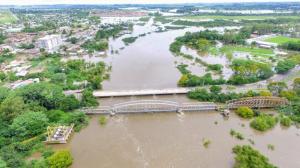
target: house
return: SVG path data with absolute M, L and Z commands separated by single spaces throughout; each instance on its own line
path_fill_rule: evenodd
M 39 83 L 40 82 L 39 78 L 33 78 L 35 79 L 30 79 L 22 81 L 17 81 L 9 85 L 11 86 L 8 86 L 12 89 L 20 88 L 21 87 L 31 84 L 35 83 Z

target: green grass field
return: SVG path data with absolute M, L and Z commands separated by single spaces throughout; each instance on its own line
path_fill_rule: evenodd
M 208 19 L 218 19 L 235 20 L 263 20 L 268 19 L 283 18 L 300 19 L 300 16 L 293 15 L 281 16 L 262 15 L 260 16 L 249 15 L 239 16 L 233 16 L 215 15 L 200 15 L 198 16 L 186 16 L 172 17 L 173 19 L 177 19 L 190 20 L 194 21 Z
M 270 38 L 269 38 L 265 40 L 267 42 L 276 43 L 280 45 L 288 42 L 295 41 L 300 41 L 300 38 L 293 38 L 282 36 L 278 36 Z
M 274 54 L 274 53 L 272 49 L 268 49 L 253 47 L 254 48 L 243 46 L 227 45 L 221 48 L 221 52 L 225 53 L 242 52 L 246 52 L 252 54 L 250 55 L 265 56 L 273 56 Z
M 13 23 L 17 21 L 16 17 L 9 11 L 0 11 L 0 24 L 6 24 Z

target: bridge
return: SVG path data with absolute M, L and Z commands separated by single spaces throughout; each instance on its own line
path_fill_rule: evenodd
M 134 96 L 138 96 L 157 95 L 162 95 L 181 94 L 185 94 L 195 88 L 170 88 L 168 89 L 153 89 L 135 90 L 128 90 L 110 91 L 101 91 L 103 90 L 94 91 L 93 94 L 94 96 L 99 98 L 110 97 L 115 97 Z
M 284 105 L 286 105 L 290 102 L 285 98 L 268 96 L 264 97 L 263 96 L 259 96 L 257 97 L 251 97 L 238 99 L 232 100 L 226 102 L 228 110 L 229 109 L 235 109 L 242 106 L 246 106 L 250 108 L 271 108 L 278 107 Z
M 161 112 L 182 112 L 203 111 L 212 111 L 217 110 L 218 106 L 216 104 L 208 102 L 190 103 L 180 103 L 171 101 L 161 100 L 140 100 L 136 101 L 132 101 L 116 104 L 112 106 L 102 106 L 97 108 L 83 109 L 83 111 L 87 114 L 118 114 L 139 113 L 147 113 L 152 112 L 150 113 Z

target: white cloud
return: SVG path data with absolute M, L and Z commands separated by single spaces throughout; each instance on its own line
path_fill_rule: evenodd
M 244 1 L 238 0 L 0 0 L 0 5 L 28 5 L 49 4 L 125 4 L 123 3 L 130 4 L 143 4 L 164 3 L 208 3 L 227 2 L 259 2 L 272 1 L 285 2 L 285 0 L 242 0 Z M 292 0 L 295 1 L 300 2 L 300 0 Z

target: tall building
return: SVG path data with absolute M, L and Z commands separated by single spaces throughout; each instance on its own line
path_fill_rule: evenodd
M 57 50 L 62 43 L 63 42 L 61 36 L 59 35 L 48 35 L 42 38 L 38 39 L 37 44 L 38 42 L 38 47 L 40 48 L 44 48 L 45 50 L 49 52 L 53 52 Z

